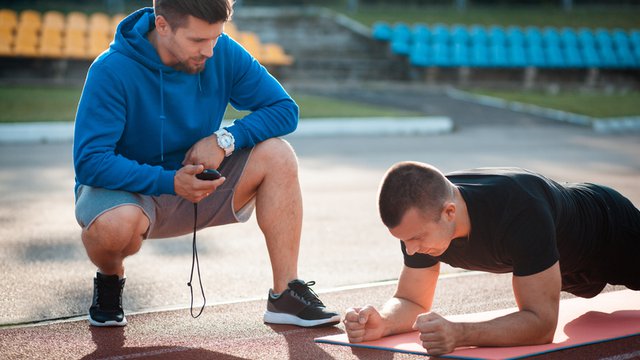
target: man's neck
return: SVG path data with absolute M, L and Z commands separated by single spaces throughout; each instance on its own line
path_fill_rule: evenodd
M 455 232 L 456 238 L 464 238 L 468 237 L 471 231 L 471 224 L 469 215 L 466 203 L 460 191 L 457 187 L 454 187 L 455 200 L 456 206 L 456 227 Z

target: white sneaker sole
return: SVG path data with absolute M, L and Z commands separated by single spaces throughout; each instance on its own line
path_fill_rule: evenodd
M 308 320 L 302 319 L 294 315 L 283 313 L 278 313 L 266 311 L 263 318 L 265 323 L 278 324 L 282 324 L 295 325 L 303 327 L 314 327 L 324 325 L 329 325 L 338 324 L 341 319 L 340 314 L 330 318 L 314 320 Z
M 121 322 L 113 321 L 102 322 L 98 322 L 92 319 L 91 316 L 88 316 L 88 320 L 89 322 L 92 326 L 103 327 L 119 327 L 126 326 L 127 322 L 126 317 L 123 317 L 123 319 Z

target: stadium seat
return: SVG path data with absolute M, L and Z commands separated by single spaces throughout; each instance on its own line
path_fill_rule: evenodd
M 104 34 L 110 35 L 112 31 L 111 24 L 111 19 L 107 15 L 103 13 L 98 12 L 90 15 L 88 21 L 88 32 L 92 32 L 96 31 L 106 33 Z
M 451 43 L 454 45 L 458 44 L 460 45 L 467 46 L 469 41 L 469 34 L 468 30 L 465 26 L 461 25 L 455 25 L 451 27 L 450 35 Z
M 71 12 L 67 15 L 66 28 L 68 30 L 77 30 L 86 31 L 88 27 L 88 19 L 86 14 L 78 12 Z
M 441 43 L 433 43 L 431 46 L 431 52 L 432 56 L 431 58 L 433 65 L 443 67 L 447 67 L 452 65 L 450 59 L 449 52 L 449 48 L 447 44 Z
M 79 29 L 72 28 L 66 30 L 65 35 L 63 42 L 63 55 L 69 58 L 78 59 L 83 59 L 87 58 L 87 48 L 86 33 Z
M 545 47 L 549 47 L 554 48 L 559 47 L 561 43 L 560 33 L 558 31 L 555 27 L 545 27 L 542 32 L 543 40 L 543 44 Z
M 35 29 L 24 28 L 20 28 L 16 35 L 15 39 L 14 50 L 14 54 L 21 56 L 37 56 L 38 37 L 37 33 Z
M 612 36 L 614 47 L 618 49 L 623 48 L 630 49 L 631 45 L 631 44 L 628 33 L 622 29 L 617 28 L 612 31 Z
M 495 43 L 490 46 L 490 65 L 497 67 L 507 67 L 509 64 L 508 60 L 507 49 L 505 45 L 499 43 Z
M 471 65 L 470 63 L 469 48 L 466 44 L 460 43 L 454 43 L 451 48 L 451 62 L 452 66 L 467 66 Z
M 529 46 L 525 49 L 527 59 L 527 63 L 529 66 L 540 67 L 546 67 L 547 63 L 542 45 L 538 44 L 534 44 Z
M 508 46 L 517 46 L 521 47 L 524 46 L 525 42 L 525 37 L 524 33 L 520 27 L 516 26 L 511 26 L 506 29 L 507 42 Z
M 507 41 L 506 32 L 503 27 L 494 25 L 489 28 L 489 42 L 491 45 L 495 45 L 505 47 Z
M 553 68 L 559 68 L 566 67 L 566 65 L 563 54 L 558 44 L 554 44 L 551 41 L 544 50 L 546 61 L 546 66 Z
M 431 38 L 431 30 L 426 24 L 420 23 L 413 25 L 412 32 L 412 42 L 415 43 L 429 43 Z
M 607 29 L 601 28 L 597 28 L 594 34 L 595 36 L 596 44 L 599 48 L 603 48 L 607 49 L 612 47 L 613 45 L 613 41 L 611 35 Z
M 40 44 L 38 50 L 39 55 L 45 57 L 52 57 L 56 58 L 62 56 L 62 51 L 63 37 L 62 30 L 57 28 L 56 26 L 49 28 L 46 24 L 46 20 L 43 24 L 43 28 L 42 33 L 40 39 Z
M 240 32 L 238 41 L 253 57 L 260 62 L 262 62 L 262 55 L 263 51 L 262 48 L 262 44 L 257 34 L 253 32 Z
M 541 47 L 543 43 L 543 40 L 542 33 L 538 27 L 530 26 L 525 29 L 525 33 L 526 43 L 529 48 L 534 47 Z
M 578 30 L 578 34 L 579 44 L 581 48 L 590 48 L 595 46 L 595 38 L 593 33 L 591 29 L 585 28 L 581 28 Z
M 115 33 L 117 28 L 117 27 L 120 23 L 126 16 L 125 14 L 115 14 L 117 15 L 113 15 L 111 19 L 111 33 Z
M 224 28 L 224 32 L 230 37 L 234 39 L 237 39 L 238 34 L 238 30 L 236 24 L 230 21 L 229 21 L 225 24 Z
M 561 29 L 560 34 L 561 46 L 565 48 L 577 48 L 578 46 L 578 38 L 577 34 L 575 30 L 569 27 L 565 27 Z
M 562 48 L 563 56 L 565 60 L 565 65 L 569 67 L 583 67 L 585 64 L 583 60 L 577 45 L 573 46 L 566 46 Z
M 615 50 L 617 56 L 618 62 L 618 66 L 624 68 L 631 68 L 635 67 L 639 65 L 629 47 L 620 47 Z
M 433 65 L 430 61 L 429 55 L 428 44 L 424 42 L 417 42 L 412 44 L 409 54 L 409 63 L 414 66 L 421 67 L 427 67 Z
M 597 48 L 602 63 L 600 64 L 604 67 L 611 68 L 619 67 L 618 59 L 613 49 L 612 45 L 604 45 Z
M 381 41 L 390 41 L 393 31 L 392 27 L 386 22 L 380 21 L 374 23 L 372 27 L 372 35 L 374 39 Z
M 470 44 L 472 46 L 476 44 L 487 45 L 488 39 L 488 35 L 486 30 L 483 26 L 479 25 L 473 25 L 469 28 Z
M 293 58 L 285 53 L 284 49 L 280 45 L 272 43 L 268 43 L 263 45 L 263 52 L 262 57 L 265 65 L 280 66 L 289 66 L 293 64 Z
M 104 32 L 99 28 L 90 30 L 87 42 L 87 58 L 94 58 L 101 54 L 104 51 L 108 49 L 112 38 L 108 32 Z
M 432 33 L 432 44 L 437 44 L 446 45 L 449 41 L 450 35 L 449 28 L 447 25 L 443 24 L 435 24 L 432 28 L 431 35 Z
M 40 30 L 42 24 L 42 20 L 41 15 L 39 12 L 32 10 L 25 10 L 20 13 L 18 21 L 17 28 L 21 28 L 26 29 L 38 31 Z
M 486 44 L 476 43 L 471 46 L 470 65 L 477 67 L 486 67 L 490 65 L 489 54 L 489 50 Z
M 523 44 L 519 45 L 516 44 L 509 47 L 508 50 L 508 62 L 509 66 L 514 67 L 525 67 L 527 64 L 526 54 L 525 51 L 525 47 Z
M 18 21 L 18 16 L 16 12 L 12 10 L 8 9 L 0 9 L 0 28 L 7 28 L 11 30 L 13 30 L 17 27 Z
M 42 27 L 44 29 L 49 29 L 61 31 L 65 29 L 65 19 L 64 15 L 60 12 L 56 11 L 48 11 L 43 14 Z
M 391 42 L 391 52 L 397 55 L 408 56 L 411 47 L 412 35 L 411 30 L 407 24 L 403 23 L 397 23 L 394 27 Z
M 601 67 L 602 63 L 600 56 L 596 50 L 595 45 L 593 44 L 589 46 L 583 46 L 581 49 L 581 54 L 585 65 L 589 67 Z

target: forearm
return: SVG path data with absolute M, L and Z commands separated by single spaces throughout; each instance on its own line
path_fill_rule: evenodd
M 383 336 L 387 336 L 411 331 L 417 316 L 429 310 L 411 301 L 397 297 L 393 297 L 384 304 L 380 312 L 383 320 L 384 327 Z
M 551 342 L 555 332 L 556 322 L 546 321 L 531 311 L 518 311 L 518 312 L 484 322 L 470 323 L 455 323 L 457 328 L 456 333 L 460 336 L 456 342 L 456 347 L 465 346 L 513 346 L 543 344 Z

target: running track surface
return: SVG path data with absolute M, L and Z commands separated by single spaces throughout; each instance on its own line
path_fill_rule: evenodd
M 10 328 L 0 329 L 0 352 L 3 359 L 138 359 L 143 358 L 166 359 L 412 359 L 425 357 L 380 351 L 314 343 L 313 338 L 343 332 L 343 326 L 315 329 L 305 329 L 292 326 L 263 324 L 261 320 L 265 304 L 264 300 L 249 301 L 208 306 L 200 318 L 192 320 L 188 309 L 152 312 L 128 315 L 129 325 L 123 328 L 100 328 L 90 327 L 85 319 L 78 319 Z M 450 314 L 473 311 L 477 307 L 487 308 L 487 303 L 481 304 L 483 295 L 473 299 L 456 299 L 455 289 L 461 286 L 472 287 L 482 283 L 483 287 L 496 289 L 498 299 L 507 299 L 509 294 L 504 285 L 506 278 L 501 276 L 472 275 L 441 279 L 441 297 L 436 299 L 435 309 L 443 314 Z M 535 359 L 630 359 L 640 358 L 640 335 L 629 338 L 557 352 L 535 357 Z M 354 305 L 379 304 L 385 301 L 396 287 L 392 284 L 330 292 L 321 294 L 325 303 L 342 310 Z M 501 301 L 493 301 L 495 308 L 505 307 Z

